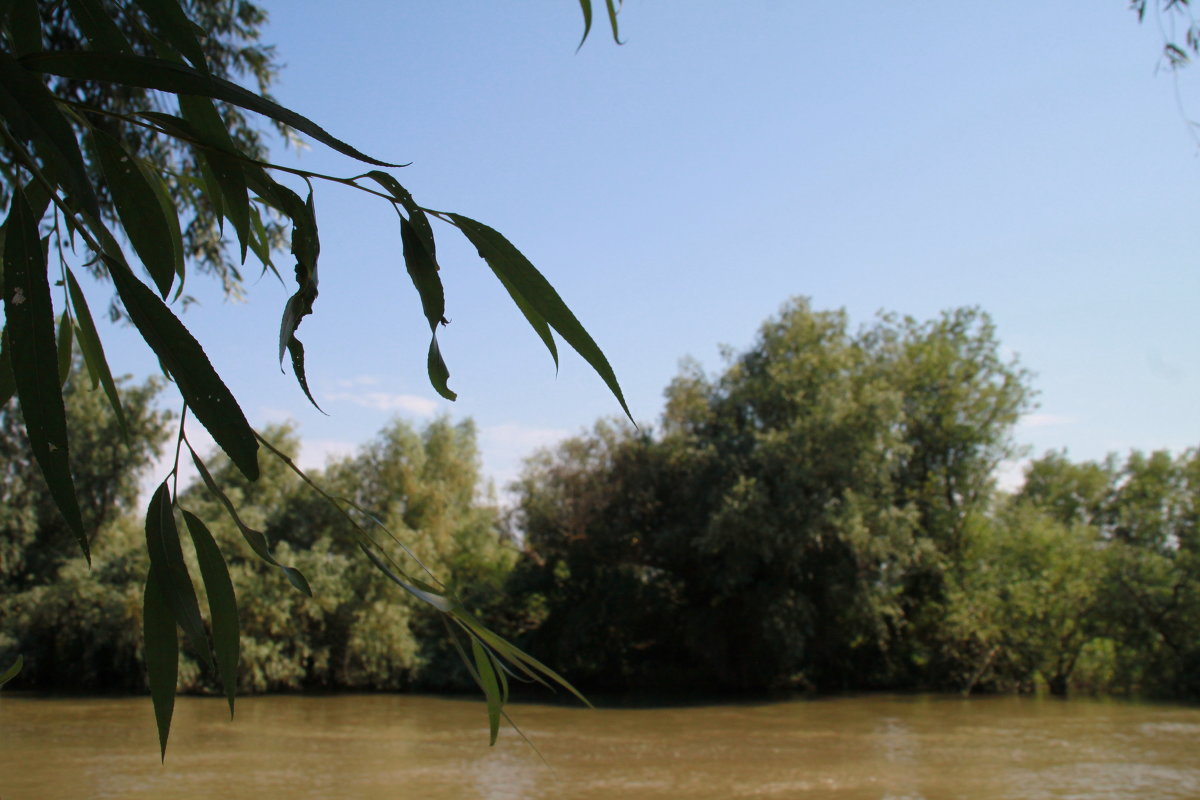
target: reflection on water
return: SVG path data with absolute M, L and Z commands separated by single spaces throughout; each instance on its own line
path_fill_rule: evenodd
M 857 798 L 876 800 L 937 800 L 941 798 L 1086 799 L 1142 797 L 1200 798 L 1200 708 L 1097 701 L 1019 698 L 869 697 L 685 708 L 596 710 L 530 705 L 513 707 L 514 717 L 546 757 L 546 764 L 517 736 L 507 731 L 495 748 L 486 747 L 486 722 L 481 702 L 406 696 L 264 697 L 239 699 L 237 721 L 229 723 L 223 699 L 179 698 L 166 765 L 159 764 L 152 714 L 148 699 L 40 699 L 6 695 L 0 699 L 0 800 L 54 800 L 58 798 L 254 798 L 479 798 L 483 800 L 524 800 L 528 798 Z

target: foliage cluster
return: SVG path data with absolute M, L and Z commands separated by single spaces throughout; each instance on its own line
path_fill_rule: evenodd
M 1170 696 L 1200 697 L 1200 452 L 1132 454 L 1079 464 L 1053 452 L 1033 461 L 1016 493 L 995 488 L 995 466 L 1014 455 L 1011 427 L 1031 403 L 1028 374 L 1003 357 L 988 317 L 964 308 L 925 322 L 885 315 L 855 332 L 842 312 L 822 312 L 794 300 L 714 377 L 687 365 L 667 390 L 668 404 L 658 431 L 609 421 L 528 461 L 510 515 L 501 514 L 481 482 L 473 427 L 438 419 L 420 430 L 395 422 L 352 456 L 334 461 L 313 476 L 361 515 L 383 522 L 477 619 L 551 659 L 582 685 L 618 689 L 688 687 L 699 692 L 796 687 L 821 691 L 913 688 L 969 691 L 1143 691 Z M 306 574 L 314 594 L 301 594 L 248 547 L 220 499 L 199 482 L 179 492 L 179 504 L 204 524 L 227 556 L 242 632 L 238 684 L 242 691 L 460 689 L 473 682 L 436 610 L 414 598 L 396 602 L 387 576 L 359 555 L 348 518 L 312 492 L 282 460 L 267 461 L 258 481 L 248 481 L 229 459 L 212 459 L 211 478 L 238 509 L 240 523 L 264 533 L 277 558 Z M 126 440 L 77 365 L 65 386 L 76 472 L 99 524 L 89 574 L 30 459 L 10 461 L 0 489 L 7 502 L 0 523 L 0 577 L 8 588 L 0 613 L 0 664 L 23 652 L 27 664 L 18 686 L 135 690 L 144 686 L 141 587 L 148 561 L 133 507 L 138 471 L 167 442 L 166 419 L 153 410 L 154 384 L 125 388 L 131 438 Z M 222 682 L 210 663 L 187 644 L 177 682 L 184 691 L 219 691 Z M 24 453 L 15 404 L 0 413 L 0 448 Z M 290 458 L 297 452 L 295 433 L 280 427 L 263 437 Z M 183 557 L 192 572 L 201 570 L 196 553 L 185 541 Z

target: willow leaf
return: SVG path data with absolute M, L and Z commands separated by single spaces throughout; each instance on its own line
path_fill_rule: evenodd
M 79 29 L 94 49 L 112 52 L 132 53 L 129 42 L 114 21 L 109 10 L 105 8 L 96 0 L 66 0 L 72 15 Z
M 155 569 L 151 566 L 144 591 L 143 606 L 143 635 L 144 657 L 160 745 L 161 758 L 165 761 L 165 752 L 173 714 L 178 671 L 179 647 L 175 619 L 164 597 Z
M 362 153 L 345 142 L 333 136 L 311 120 L 231 82 L 205 73 L 187 65 L 150 57 L 90 52 L 33 53 L 20 61 L 28 69 L 80 80 L 92 80 L 160 90 L 178 94 L 193 94 L 227 102 L 270 118 L 309 136 L 336 151 L 365 163 L 387 167 L 402 166 L 375 159 Z
M 401 229 L 404 259 L 409 276 L 421 299 L 423 311 L 430 326 L 431 338 L 427 360 L 427 369 L 431 383 L 441 396 L 452 401 L 458 396 L 448 387 L 449 371 L 442 356 L 437 340 L 437 327 L 446 323 L 444 316 L 445 310 L 444 289 L 438 273 L 439 267 L 432 249 L 432 238 L 427 241 L 419 232 L 419 228 L 411 220 L 401 218 Z
M 232 503 L 227 496 L 217 485 L 204 463 L 189 445 L 189 449 L 193 462 L 204 483 L 210 492 L 223 506 L 249 546 L 262 560 L 282 570 L 289 581 L 295 588 L 311 598 L 312 590 L 303 574 L 297 569 L 281 564 L 272 556 L 265 534 L 245 524 L 241 519 Z
M 208 68 L 204 53 L 195 34 L 196 26 L 185 15 L 179 3 L 168 0 L 135 0 L 136 4 L 140 7 L 161 37 L 187 59 L 198 69 L 207 72 Z
M 201 520 L 189 511 L 181 511 L 195 548 L 207 596 L 218 673 L 225 691 L 232 719 L 236 694 L 237 670 L 240 654 L 240 639 L 237 604 L 233 586 L 225 561 L 211 533 Z
M 122 404 L 91 314 L 84 295 L 72 271 L 68 268 L 66 272 L 68 291 L 78 330 L 77 336 L 80 348 L 90 373 L 99 381 L 114 412 L 123 436 L 128 437 L 128 427 Z
M 494 746 L 498 736 L 500 716 L 502 704 L 496 672 L 493 666 L 491 656 L 475 637 L 471 637 L 472 653 L 487 704 L 489 723 L 489 745 Z
M 16 677 L 21 671 L 23 667 L 23 656 L 18 654 L 16 659 L 0 676 L 0 687 L 2 687 Z
M 131 244 L 164 299 L 168 296 L 177 271 L 175 238 L 167 214 L 155 190 L 133 157 L 116 138 L 98 129 L 94 129 L 91 135 L 93 147 L 105 176 L 118 215 Z
M 43 39 L 38 0 L 13 0 L 9 3 L 8 16 L 5 21 L 17 55 L 24 55 L 41 51 L 43 47 Z
M 58 329 L 57 348 L 58 360 L 57 364 L 59 385 L 64 386 L 70 374 L 73 346 L 73 333 L 71 321 L 68 315 L 64 313 L 60 317 Z
M 157 574 L 164 598 L 176 621 L 186 634 L 196 655 L 214 667 L 211 651 L 202 621 L 194 588 L 184 560 L 174 516 L 169 487 L 164 481 L 153 494 L 146 513 L 145 532 L 151 567 Z
M 501 281 L 528 319 L 533 314 L 553 328 L 597 373 L 613 393 L 628 417 L 632 417 L 614 373 L 606 357 L 551 285 L 517 248 L 498 232 L 483 224 L 458 214 L 447 215 L 475 247 Z
M 237 151 L 224 121 L 208 97 L 182 93 L 178 98 L 180 110 L 183 117 L 210 147 L 201 151 L 201 155 L 206 161 L 220 188 L 224 201 L 223 210 L 234 226 L 240 244 L 241 262 L 245 263 L 250 234 L 250 217 L 246 178 L 238 158 L 233 155 Z
M 199 343 L 158 297 L 135 277 L 124 262 L 105 253 L 104 258 L 119 294 L 133 323 L 175 381 L 188 406 L 221 448 L 248 479 L 255 480 L 260 476 L 257 455 L 258 446 L 253 432 L 236 400 L 217 374 Z
M 82 522 L 69 463 L 66 416 L 58 375 L 52 303 L 48 281 L 46 256 L 38 232 L 38 219 L 30 208 L 23 191 L 14 186 L 9 216 L 5 224 L 4 271 L 5 284 L 3 297 L 9 358 L 31 448 L 55 503 L 90 563 L 89 543 Z
M 5 407 L 16 393 L 15 379 L 13 375 L 8 341 L 7 328 L 0 330 L 0 408 Z

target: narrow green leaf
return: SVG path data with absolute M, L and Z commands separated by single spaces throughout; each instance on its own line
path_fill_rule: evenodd
M 160 36 L 186 58 L 199 70 L 207 72 L 208 66 L 204 53 L 195 34 L 195 26 L 184 13 L 179 3 L 169 0 L 134 0 L 143 11 Z
M 97 0 L 66 0 L 78 27 L 93 49 L 119 53 L 132 53 L 129 43 L 106 9 Z
M 388 578 L 417 598 L 434 608 L 445 613 L 452 613 L 456 605 L 443 595 L 439 593 L 420 586 L 418 581 L 411 579 L 405 580 L 398 576 L 377 556 L 366 545 L 360 544 L 360 548 L 371 562 Z
M 432 230 L 424 209 L 416 203 L 411 194 L 390 174 L 377 170 L 373 170 L 360 177 L 369 177 L 378 183 L 402 205 L 410 220 L 431 258 L 435 255 L 435 245 Z
M 363 162 L 386 167 L 401 166 L 372 158 L 333 136 L 311 120 L 231 82 L 205 73 L 186 65 L 149 57 L 90 52 L 38 53 L 24 57 L 21 63 L 28 69 L 75 79 L 90 80 L 161 90 L 177 94 L 199 95 L 230 103 L 270 118 L 309 136 L 339 152 Z
M 496 674 L 490 656 L 477 638 L 471 637 L 472 652 L 476 668 L 480 678 L 480 684 L 483 690 L 487 704 L 489 723 L 489 745 L 493 747 L 498 737 L 500 715 L 502 706 Z
M 619 28 L 617 16 L 617 3 L 612 0 L 606 0 L 607 11 L 614 42 L 619 45 L 623 44 L 619 37 Z M 623 0 L 618 1 L 623 2 Z
M 290 583 L 298 590 L 311 597 L 312 590 L 302 573 L 295 568 L 283 565 L 272 556 L 265 534 L 246 525 L 241 519 L 232 503 L 227 496 L 217 485 L 204 463 L 189 445 L 189 452 L 201 478 L 210 492 L 223 506 L 249 546 L 262 560 L 282 570 Z
M 23 656 L 19 653 L 13 664 L 8 667 L 0 676 L 0 687 L 2 687 L 16 677 L 21 671 L 23 667 Z
M 196 655 L 215 668 L 211 651 L 200 614 L 197 598 L 183 556 L 168 486 L 164 481 L 153 494 L 147 510 L 145 525 L 146 538 L 151 567 L 157 574 L 163 595 L 176 621 L 186 634 Z
M 182 292 L 185 276 L 185 264 L 186 254 L 181 231 L 178 212 L 167 186 L 162 177 L 146 159 L 138 158 L 134 161 L 157 198 L 164 219 L 167 223 L 174 257 L 175 272 L 179 280 L 176 297 Z
M 438 273 L 439 269 L 432 248 L 432 238 L 427 241 L 419 232 L 419 228 L 409 220 L 401 218 L 401 229 L 403 250 L 407 271 L 421 299 L 423 310 L 431 330 L 431 340 L 427 361 L 427 368 L 431 383 L 441 396 L 453 401 L 457 396 L 448 386 L 449 371 L 442 357 L 437 340 L 437 326 L 445 323 L 444 289 Z
M 54 336 L 54 321 L 45 254 L 39 235 L 38 222 L 19 187 L 13 187 L 10 213 L 6 222 L 6 237 L 3 257 L 5 283 L 3 300 L 9 356 L 31 448 L 45 478 L 52 497 L 90 563 L 89 545 L 80 514 L 69 462 L 66 417 L 57 370 L 58 359 Z
M 588 37 L 592 24 L 593 11 L 592 11 L 591 0 L 579 0 L 584 22 L 584 31 L 576 52 L 581 49 Z
M 300 340 L 293 335 L 287 345 L 294 373 L 303 392 L 312 405 L 319 411 L 325 413 L 316 402 L 309 388 L 306 378 L 304 360 L 304 349 Z
M 236 400 L 214 370 L 207 356 L 197 341 L 159 298 L 135 277 L 124 262 L 105 253 L 103 257 L 119 294 L 133 323 L 175 381 L 188 406 L 218 444 L 249 480 L 257 480 L 259 473 L 257 455 L 258 445 L 253 432 Z
M 69 316 L 64 313 L 60 317 L 57 342 L 58 370 L 59 386 L 64 386 L 70 374 L 73 344 L 73 330 Z
M 223 207 L 237 234 L 241 253 L 241 262 L 245 262 L 250 233 L 250 220 L 246 178 L 238 159 L 226 153 L 238 153 L 224 121 L 209 98 L 190 94 L 182 94 L 177 98 L 182 116 L 206 141 L 216 143 L 217 149 L 203 149 L 201 153 L 220 187 L 224 202 Z
M 132 246 L 164 299 L 168 297 L 176 272 L 176 249 L 171 224 L 157 194 L 134 158 L 116 138 L 98 129 L 93 129 L 91 135 L 93 147 L 105 176 L 119 217 Z
M 12 370 L 7 329 L 0 329 L 0 408 L 5 407 L 16 393 L 15 379 Z
M 302 208 L 294 208 L 292 243 L 292 252 L 296 256 L 295 277 L 298 286 L 297 290 L 286 303 L 281 322 L 279 341 L 279 357 L 281 362 L 285 351 L 291 351 L 293 369 L 301 387 L 310 401 L 320 410 L 309 391 L 304 371 L 303 346 L 294 334 L 304 317 L 312 313 L 314 302 L 318 295 L 317 259 L 319 254 L 319 243 L 313 198 L 311 190 Z
M 178 671 L 179 646 L 175 620 L 163 594 L 158 577 L 152 565 L 148 575 L 143 597 L 143 626 L 144 656 L 160 745 L 161 757 L 165 762 L 165 752 L 173 714 Z
M 223 232 L 223 222 L 226 217 L 225 210 L 225 203 L 220 184 L 207 159 L 201 158 L 199 164 L 201 179 L 204 195 L 212 209 L 217 220 Z
M 43 84 L 40 77 L 23 68 L 17 60 L 8 54 L 0 53 L 0 118 L 21 138 L 31 141 L 37 154 L 43 160 L 42 169 L 65 189 L 70 203 L 98 219 L 100 215 L 98 202 L 82 157 L 74 131 L 58 107 L 53 96 Z
M 98 379 L 113 410 L 123 435 L 128 437 L 128 426 L 117 388 L 105 356 L 103 348 L 85 297 L 72 271 L 68 267 L 66 276 L 69 294 L 77 325 L 79 345 L 90 372 Z
M 237 685 L 237 670 L 240 654 L 239 626 L 237 605 L 234 590 L 225 561 L 211 533 L 201 520 L 189 511 L 182 509 L 182 514 L 194 544 L 208 600 L 214 647 L 219 674 L 228 702 L 232 719 Z
M 614 373 L 603 353 L 547 280 L 507 239 L 490 227 L 458 214 L 449 214 L 449 216 L 479 252 L 529 319 L 532 313 L 549 325 L 593 368 L 613 393 L 628 417 L 632 417 Z
M 273 269 L 271 254 L 271 245 L 266 227 L 263 222 L 260 210 L 257 204 L 252 204 L 250 209 L 251 231 L 250 249 L 265 269 Z

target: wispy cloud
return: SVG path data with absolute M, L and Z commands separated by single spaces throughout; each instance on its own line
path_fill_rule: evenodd
M 374 386 L 379 384 L 379 379 L 374 376 L 365 374 L 335 380 L 335 385 L 345 389 L 366 386 Z
M 570 435 L 568 430 L 528 426 L 515 423 L 505 423 L 503 424 L 484 427 L 480 432 L 480 438 L 483 446 L 512 451 L 530 451 L 542 447 L 550 446 Z
M 422 417 L 432 416 L 438 408 L 437 402 L 428 398 L 412 395 L 381 392 L 334 392 L 325 396 L 330 400 L 348 402 L 359 406 L 387 412 L 404 412 Z

